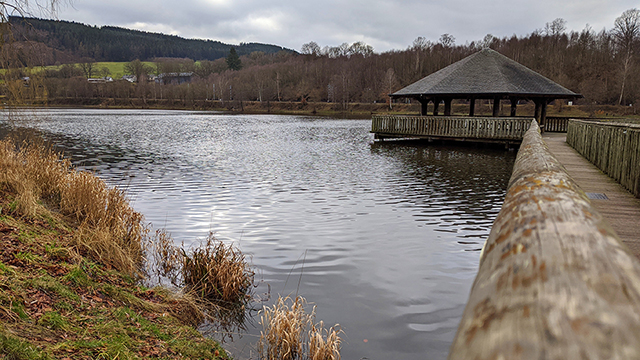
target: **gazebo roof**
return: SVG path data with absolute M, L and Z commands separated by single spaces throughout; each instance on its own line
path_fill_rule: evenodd
M 573 92 L 534 71 L 495 51 L 487 48 L 469 56 L 434 73 L 390 95 L 392 97 L 424 97 L 428 98 L 443 97 L 461 97 L 492 98 L 497 96 L 506 97 L 529 98 L 563 98 L 567 99 L 583 97 L 581 95 Z

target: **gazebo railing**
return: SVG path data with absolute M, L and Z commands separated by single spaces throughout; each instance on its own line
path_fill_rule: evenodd
M 373 115 L 371 132 L 376 134 L 376 138 L 395 137 L 425 137 L 478 140 L 490 140 L 500 141 L 504 140 L 515 141 L 521 141 L 525 132 L 530 128 L 531 118 L 517 117 L 502 117 L 498 118 L 488 117 L 428 116 Z

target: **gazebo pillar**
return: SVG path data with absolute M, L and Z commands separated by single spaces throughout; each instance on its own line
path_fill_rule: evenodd
M 515 117 L 516 115 L 517 108 L 517 104 L 518 100 L 515 98 L 511 98 L 511 110 L 510 115 L 511 117 Z
M 429 99 L 427 99 L 419 98 L 418 100 L 421 104 L 421 114 L 422 116 L 426 116 L 427 115 Z
M 493 117 L 497 117 L 499 116 L 500 106 L 500 99 L 499 97 L 495 97 L 493 103 Z
M 541 104 L 540 119 L 539 124 L 541 132 L 544 133 L 545 131 L 546 120 L 547 104 L 547 99 L 544 99 L 542 103 Z
M 440 101 L 441 100 L 437 98 L 433 100 L 434 104 L 433 113 L 434 116 L 438 116 L 438 110 Z
M 448 98 L 444 100 L 445 105 L 444 114 L 446 116 L 451 116 L 451 109 L 452 99 L 450 98 Z
M 538 100 L 534 100 L 535 105 L 534 116 L 534 117 L 540 126 L 541 116 L 541 102 Z
M 474 116 L 475 110 L 475 98 L 471 98 L 470 101 L 470 105 L 469 116 Z

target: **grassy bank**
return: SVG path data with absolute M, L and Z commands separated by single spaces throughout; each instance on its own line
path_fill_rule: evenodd
M 131 209 L 120 191 L 106 187 L 103 182 L 90 174 L 76 172 L 67 161 L 41 147 L 22 145 L 19 150 L 11 141 L 0 141 L 0 358 L 15 359 L 107 359 L 164 358 L 225 359 L 227 355 L 217 342 L 205 338 L 194 328 L 202 319 L 203 313 L 192 297 L 175 293 L 161 287 L 147 288 L 143 285 L 144 229 L 141 216 Z

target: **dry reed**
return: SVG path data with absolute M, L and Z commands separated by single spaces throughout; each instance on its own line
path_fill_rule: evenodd
M 183 261 L 183 252 L 176 246 L 174 241 L 165 229 L 158 229 L 153 237 L 149 238 L 146 247 L 150 256 L 149 273 L 157 275 L 159 280 L 163 277 L 168 279 L 171 283 L 177 286 L 179 285 Z
M 182 274 L 184 283 L 189 290 L 194 292 L 204 299 L 214 302 L 226 308 L 246 305 L 251 298 L 250 293 L 253 284 L 254 274 L 243 253 L 232 245 L 226 245 L 222 242 L 215 239 L 210 233 L 205 243 L 195 249 L 188 255 L 183 249 L 183 263 Z
M 340 360 L 341 331 L 338 325 L 326 330 L 322 321 L 315 325 L 315 305 L 309 314 L 304 309 L 306 302 L 303 297 L 298 296 L 294 299 L 279 297 L 274 307 L 264 307 L 261 321 L 263 328 L 257 348 L 261 359 L 274 360 Z
M 29 143 L 24 142 L 18 147 L 14 141 L 4 140 L 0 142 L 0 187 L 14 194 L 15 211 L 18 215 L 30 217 L 49 212 L 44 205 L 57 210 L 62 214 L 77 222 L 79 228 L 74 239 L 75 244 L 79 250 L 92 256 L 94 259 L 130 275 L 140 275 L 139 271 L 144 257 L 142 242 L 145 235 L 145 228 L 142 223 L 142 215 L 136 212 L 130 207 L 125 195 L 121 190 L 110 188 L 100 179 L 90 173 L 76 171 L 71 165 L 69 161 L 40 142 Z

